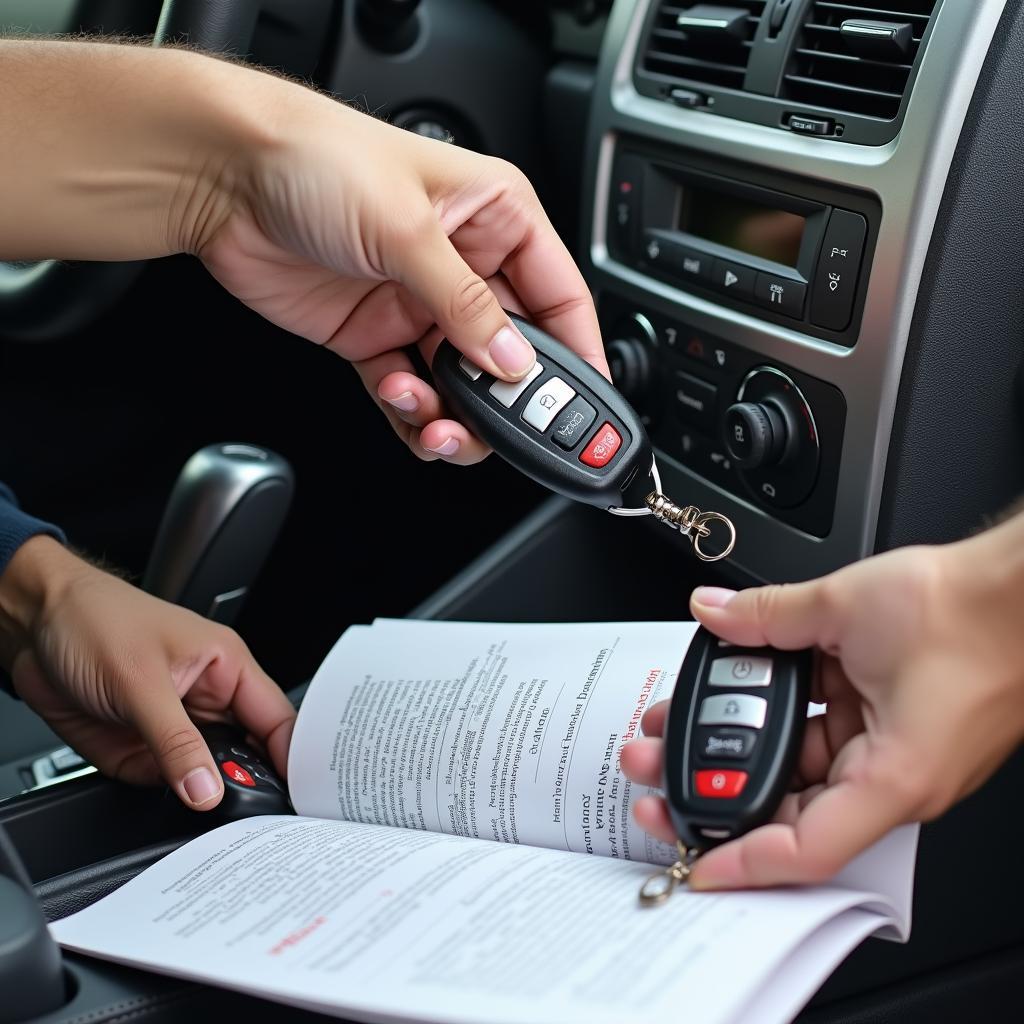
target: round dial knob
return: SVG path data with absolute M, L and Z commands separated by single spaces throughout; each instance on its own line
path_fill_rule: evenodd
M 636 337 L 619 337 L 608 343 L 606 350 L 613 382 L 621 393 L 628 399 L 634 402 L 645 394 L 650 384 L 651 373 L 650 362 L 647 346 Z
M 793 442 L 782 410 L 773 400 L 769 399 L 762 403 L 740 402 L 728 407 L 725 418 L 725 442 L 730 455 L 738 466 L 747 469 L 776 465 L 786 460 Z

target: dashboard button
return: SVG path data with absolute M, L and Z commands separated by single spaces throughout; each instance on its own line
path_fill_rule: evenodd
M 689 108 L 694 108 L 702 106 L 707 102 L 707 97 L 703 94 L 693 90 L 681 87 L 675 87 L 670 89 L 668 95 L 670 100 L 678 106 Z
M 635 254 L 638 216 L 641 199 L 644 162 L 637 154 L 619 154 L 615 162 L 608 209 L 609 239 L 613 254 L 621 260 L 631 261 Z
M 755 296 L 759 304 L 764 307 L 785 315 L 798 318 L 802 316 L 806 293 L 806 285 L 802 282 L 777 275 L 758 272 L 755 290 Z
M 867 231 L 866 221 L 861 215 L 836 208 L 832 213 L 821 250 L 814 282 L 812 297 L 811 320 L 815 325 L 837 331 L 845 330 L 851 319 Z
M 567 450 L 571 450 L 577 445 L 596 418 L 596 410 L 583 398 L 577 397 L 568 405 L 555 422 L 551 435 L 553 441 L 561 447 Z
M 522 415 L 523 420 L 538 431 L 544 433 L 558 414 L 577 395 L 571 387 L 558 377 L 553 377 L 546 381 L 536 390 L 524 409 Z
M 670 247 L 667 256 L 667 262 L 674 273 L 684 280 L 689 279 L 704 283 L 709 282 L 712 278 L 714 258 L 699 250 L 683 244 L 675 244 Z
M 756 273 L 753 269 L 733 262 L 720 259 L 715 259 L 712 274 L 712 283 L 716 289 L 723 293 L 737 298 L 749 300 L 753 298 L 755 285 Z
M 800 115 L 792 115 L 788 121 L 788 125 L 791 130 L 798 133 L 821 136 L 827 136 L 833 134 L 835 130 L 835 122 L 831 119 L 813 118 Z
M 678 370 L 675 375 L 675 386 L 673 391 L 674 407 L 679 418 L 710 435 L 714 435 L 717 409 L 717 388 L 708 382 Z

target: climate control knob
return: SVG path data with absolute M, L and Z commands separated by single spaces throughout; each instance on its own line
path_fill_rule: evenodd
M 743 470 L 775 465 L 785 461 L 792 443 L 792 438 L 788 429 L 784 411 L 769 398 L 764 403 L 740 402 L 728 407 L 725 418 L 725 440 L 728 451 L 734 462 Z
M 729 455 L 739 468 L 741 477 L 759 501 L 772 506 L 789 509 L 803 503 L 812 494 L 817 478 L 820 459 L 819 442 L 813 412 L 793 378 L 775 367 L 761 365 L 747 374 L 736 394 L 735 403 L 728 407 L 722 425 L 723 439 Z
M 657 342 L 657 337 L 653 327 L 646 317 L 638 313 L 623 318 L 616 324 L 610 335 L 611 339 L 605 346 L 613 383 L 641 415 L 648 425 L 653 412 L 651 398 L 652 385 L 655 376 L 654 359 Z

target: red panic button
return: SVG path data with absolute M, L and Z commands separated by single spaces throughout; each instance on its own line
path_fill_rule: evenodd
M 249 787 L 255 787 L 256 783 L 250 773 L 244 769 L 234 761 L 226 761 L 221 766 L 223 771 L 228 778 L 234 781 Z
M 749 775 L 745 772 L 734 770 L 712 769 L 695 772 L 695 785 L 698 795 L 703 797 L 731 799 L 739 796 L 744 788 Z
M 623 443 L 621 436 L 611 424 L 606 422 L 599 429 L 586 446 L 579 457 L 580 461 L 593 468 L 602 468 L 610 463 Z

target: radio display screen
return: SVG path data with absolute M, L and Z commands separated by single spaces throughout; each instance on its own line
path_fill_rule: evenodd
M 800 215 L 772 208 L 749 200 L 687 184 L 682 189 L 679 229 L 702 239 L 735 249 L 745 253 L 791 267 L 796 266 L 807 220 Z

